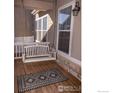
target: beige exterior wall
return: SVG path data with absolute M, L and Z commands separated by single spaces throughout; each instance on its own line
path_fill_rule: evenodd
M 48 10 L 53 8 L 53 2 L 54 0 L 51 1 L 47 0 L 14 0 L 14 5 L 17 6 L 22 6 L 22 2 L 24 6 L 26 9 L 33 9 L 31 10 L 36 9 L 43 11 Z
M 71 57 L 72 57 L 78 60 L 81 60 L 81 13 L 79 12 L 78 16 L 74 16 L 73 32 L 72 40 L 72 44 L 71 47 L 72 45 L 71 53 Z M 74 0 L 57 0 L 57 8 L 58 8 Z
M 75 16 L 74 19 L 73 32 L 72 45 L 71 56 L 79 60 L 81 60 L 81 12 L 79 12 L 78 16 Z
M 15 27 L 14 25 L 15 29 L 14 31 L 15 33 L 15 37 L 21 37 L 28 36 L 32 36 L 34 33 L 35 32 L 31 30 L 33 30 L 33 26 L 32 23 L 33 25 L 33 20 L 31 15 L 29 11 L 24 12 L 24 10 L 20 7 L 15 7 L 14 15 Z

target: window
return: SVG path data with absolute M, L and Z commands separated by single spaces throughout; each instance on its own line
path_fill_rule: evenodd
M 69 49 L 70 45 L 69 47 L 70 41 L 70 37 L 71 27 L 71 23 L 72 19 L 71 21 L 72 15 L 72 5 L 69 6 L 61 9 L 60 9 L 58 13 L 58 50 L 59 50 L 67 54 L 69 54 Z
M 39 17 L 36 18 L 35 23 L 36 39 L 37 37 L 36 42 L 45 41 L 46 41 L 46 38 L 47 34 L 46 36 L 47 32 L 53 24 L 53 22 L 51 18 L 47 13 L 46 15 Z
M 72 6 L 68 7 L 64 9 L 60 10 L 59 15 L 59 30 L 70 30 L 71 18 L 71 12 Z
M 43 20 L 43 30 L 47 30 L 47 17 L 44 17 Z
M 46 17 L 48 16 L 36 19 L 36 31 L 47 31 L 48 30 L 47 27 L 47 23 L 48 25 L 47 18 L 49 17 Z

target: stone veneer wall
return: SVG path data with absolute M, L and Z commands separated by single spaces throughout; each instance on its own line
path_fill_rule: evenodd
M 57 57 L 57 62 L 60 66 L 66 70 L 78 79 L 81 80 L 81 66 L 77 64 L 76 64 L 73 62 L 72 62 L 66 58 L 58 54 Z

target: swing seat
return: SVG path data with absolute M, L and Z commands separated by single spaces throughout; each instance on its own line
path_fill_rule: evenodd
M 24 46 L 24 52 L 22 56 L 23 57 L 23 61 L 24 63 L 31 62 L 46 61 L 52 60 L 56 60 L 56 52 L 55 51 L 51 51 L 49 50 L 49 46 L 43 45 L 30 45 L 28 46 Z

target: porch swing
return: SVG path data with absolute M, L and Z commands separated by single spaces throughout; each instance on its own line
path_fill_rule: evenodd
M 24 63 L 31 62 L 46 61 L 56 60 L 56 52 L 54 48 L 53 48 L 55 43 L 53 38 L 53 43 L 52 47 L 50 47 L 50 43 L 49 42 L 45 42 L 37 43 L 36 42 L 33 44 L 31 44 L 24 46 L 23 47 L 22 59 Z M 24 4 L 23 0 L 21 0 L 22 8 L 24 12 L 23 12 L 25 16 L 25 30 L 27 28 L 26 21 L 26 16 Z M 55 34 L 54 32 L 53 34 Z

